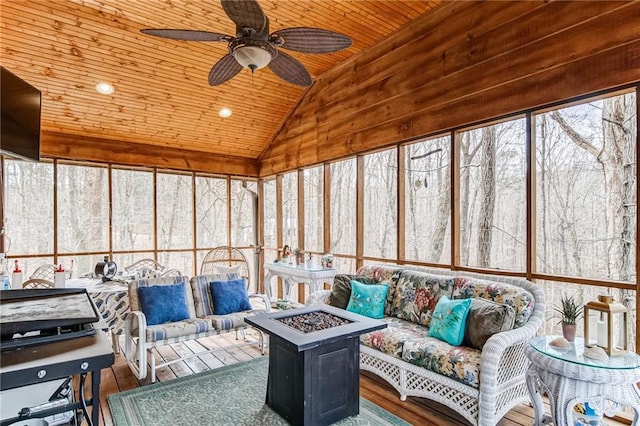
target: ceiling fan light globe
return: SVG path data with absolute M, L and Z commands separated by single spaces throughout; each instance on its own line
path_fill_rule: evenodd
M 270 62 L 272 58 L 271 53 L 257 46 L 241 46 L 233 50 L 233 55 L 237 62 L 245 68 L 251 69 L 252 71 L 266 67 Z

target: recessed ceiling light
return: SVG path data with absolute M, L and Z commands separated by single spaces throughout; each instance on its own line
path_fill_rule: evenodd
M 232 115 L 232 111 L 230 108 L 224 107 L 218 111 L 218 115 L 222 118 L 227 118 L 231 116 Z
M 110 84 L 105 82 L 98 82 L 95 87 L 97 92 L 104 95 L 108 95 L 113 94 L 115 90 L 113 85 Z

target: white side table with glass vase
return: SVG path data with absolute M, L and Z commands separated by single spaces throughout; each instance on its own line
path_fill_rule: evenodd
M 602 359 L 589 358 L 584 355 L 585 347 L 583 339 L 577 339 L 566 348 L 562 348 L 549 344 L 556 336 L 536 336 L 525 350 L 526 356 L 532 361 L 527 374 L 527 385 L 535 411 L 535 425 L 547 424 L 551 421 L 556 426 L 574 425 L 573 416 L 575 404 L 586 403 L 597 412 L 611 417 L 624 406 L 630 406 L 634 413 L 633 426 L 640 426 L 640 390 L 636 384 L 640 382 L 640 356 L 632 351 Z M 541 397 L 544 392 L 548 395 L 551 411 L 550 416 L 545 413 Z

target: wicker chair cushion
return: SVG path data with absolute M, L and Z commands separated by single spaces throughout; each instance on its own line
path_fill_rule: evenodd
M 407 270 L 403 270 L 400 274 L 389 306 L 388 306 L 386 314 L 417 323 L 429 328 L 435 307 L 440 297 L 444 295 L 451 296 L 454 283 L 454 277 L 450 276 L 439 276 L 417 271 Z
M 510 284 L 467 277 L 456 277 L 453 292 L 453 298 L 463 299 L 468 298 L 480 298 L 511 306 L 515 311 L 514 328 L 520 327 L 526 324 L 534 309 L 534 298 L 531 293 L 519 287 Z
M 387 328 L 364 334 L 360 336 L 361 343 L 372 348 L 374 348 L 395 357 L 400 358 L 402 353 L 403 345 L 408 340 L 428 336 L 428 329 L 412 322 L 392 317 L 387 317 L 381 320 L 387 323 Z
M 185 291 L 185 283 L 184 284 L 148 286 L 143 286 L 138 288 L 138 295 L 142 311 L 146 317 L 147 325 L 153 325 L 184 320 L 189 318 L 189 312 L 186 304 Z
M 207 316 L 214 315 L 212 298 L 210 290 L 210 282 L 217 281 L 226 281 L 240 278 L 239 274 L 235 273 L 230 274 L 195 275 L 190 280 L 196 315 L 201 318 Z
M 346 309 L 348 303 L 351 295 L 351 285 L 350 281 L 353 280 L 366 284 L 374 284 L 375 280 L 363 275 L 357 275 L 339 274 L 334 277 L 334 279 L 331 292 L 328 303 L 329 305 L 343 309 Z
M 465 333 L 464 334 L 463 345 L 481 350 L 489 337 L 497 333 L 513 329 L 515 317 L 515 312 L 511 306 L 490 301 L 484 299 L 474 298 L 472 301 L 470 310 L 467 317 Z
M 233 313 L 225 315 L 211 315 L 206 317 L 205 319 L 211 322 L 213 329 L 218 330 L 229 330 L 240 327 L 246 326 L 244 318 L 248 316 L 254 315 L 259 312 L 265 312 L 263 311 L 254 310 L 252 311 L 246 311 Z
M 480 366 L 482 352 L 476 349 L 462 346 L 453 346 L 445 342 L 432 337 L 425 337 L 421 338 L 416 338 L 405 341 L 402 352 L 402 359 L 410 363 L 424 368 L 475 388 L 479 388 Z
M 141 311 L 141 307 L 138 295 L 138 291 L 139 287 L 146 287 L 154 285 L 164 285 L 185 284 L 185 298 L 189 313 L 189 318 L 196 318 L 196 313 L 194 308 L 192 292 L 188 284 L 188 277 L 182 276 L 178 277 L 169 277 L 149 279 L 142 279 L 129 282 L 128 288 L 129 302 L 131 311 Z
M 210 320 L 194 318 L 182 321 L 167 323 L 156 325 L 148 326 L 146 330 L 146 341 L 159 341 L 167 339 L 180 337 L 205 332 L 211 329 Z
M 225 315 L 252 309 L 248 296 L 246 288 L 246 280 L 242 278 L 238 279 L 225 281 L 212 281 L 210 284 L 210 290 L 212 297 L 214 315 Z

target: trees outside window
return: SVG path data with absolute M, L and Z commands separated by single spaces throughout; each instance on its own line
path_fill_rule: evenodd
M 60 164 L 57 168 L 57 184 L 58 252 L 63 253 L 94 252 L 102 250 L 108 246 L 109 230 L 109 197 L 108 172 L 107 168 Z
M 193 208 L 192 183 L 191 176 L 179 174 L 157 173 L 157 236 L 159 249 L 185 249 L 193 247 Z
M 123 169 L 112 169 L 112 230 L 114 247 L 121 251 L 144 250 L 154 250 L 154 244 L 154 195 L 153 172 Z
M 277 226 L 276 191 L 276 179 L 274 178 L 263 181 L 263 234 L 265 249 L 272 249 L 273 253 L 268 257 L 265 251 L 265 259 L 271 260 L 275 259 L 275 250 L 278 244 L 277 239 Z
M 340 254 L 355 255 L 356 241 L 356 182 L 357 178 L 356 167 L 356 159 L 349 159 L 330 164 L 330 214 L 331 218 L 330 237 L 330 251 L 334 254 Z
M 254 206 L 253 194 L 256 194 L 257 186 L 255 182 L 247 181 L 231 180 L 231 214 L 232 218 L 231 225 L 231 245 L 235 247 L 245 247 L 257 244 L 254 233 L 254 212 L 257 212 L 257 205 Z
M 298 186 L 297 173 L 293 172 L 282 175 L 282 237 L 283 245 L 288 245 L 292 250 L 298 247 Z
M 323 196 L 324 190 L 324 168 L 320 166 L 303 170 L 304 192 L 304 249 L 310 251 L 323 252 L 324 239 L 323 235 L 324 229 L 324 200 Z
M 54 193 L 53 178 L 53 164 L 45 162 L 40 163 L 5 159 L 6 193 L 6 233 L 9 239 L 8 254 L 16 253 L 43 254 L 54 254 L 54 210 L 53 197 Z
M 405 156 L 405 215 L 406 219 L 405 230 L 405 259 L 434 263 L 449 264 L 451 256 L 451 233 L 450 229 L 451 205 L 451 188 L 450 184 L 451 164 L 450 155 L 452 139 L 448 136 L 425 140 L 404 146 Z
M 196 176 L 195 180 L 196 190 L 196 222 L 197 244 L 197 248 L 212 248 L 227 244 L 228 213 L 227 212 L 227 179 L 223 178 L 200 176 Z M 199 260 L 198 265 L 202 264 Z
M 458 135 L 460 143 L 460 265 L 520 271 L 525 271 L 526 251 L 526 123 L 524 118 L 481 127 L 476 129 L 462 132 Z
M 364 156 L 364 256 L 393 259 L 397 258 L 397 177 L 398 173 L 397 160 L 397 149 L 391 149 Z
M 537 270 L 547 274 L 628 281 L 635 280 L 636 195 L 636 101 L 634 93 L 628 93 L 536 115 L 537 221 Z

